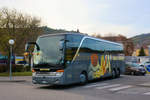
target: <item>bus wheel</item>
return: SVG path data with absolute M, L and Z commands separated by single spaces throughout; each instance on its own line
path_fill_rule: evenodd
M 115 69 L 113 69 L 112 74 L 112 75 L 113 80 L 116 76 L 116 72 Z
M 84 73 L 81 73 L 80 76 L 80 83 L 81 85 L 85 85 L 87 82 L 87 75 L 84 71 Z
M 120 71 L 121 70 L 117 69 L 117 75 L 116 76 L 117 78 L 120 77 Z

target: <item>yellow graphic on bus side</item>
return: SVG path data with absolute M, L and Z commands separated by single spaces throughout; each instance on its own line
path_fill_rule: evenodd
M 89 73 L 92 73 L 92 77 L 95 78 L 99 78 L 105 74 L 105 73 L 110 72 L 111 73 L 110 58 L 110 56 L 108 55 L 104 55 L 106 56 L 102 55 L 101 58 L 101 63 L 99 63 L 98 54 L 92 54 L 91 57 L 91 67 L 90 65 L 91 69 L 91 72 Z

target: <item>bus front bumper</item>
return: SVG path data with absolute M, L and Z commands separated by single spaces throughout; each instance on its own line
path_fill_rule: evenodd
M 53 85 L 63 85 L 63 79 L 61 75 L 61 77 L 53 76 L 32 76 L 32 83 L 35 84 L 40 84 Z

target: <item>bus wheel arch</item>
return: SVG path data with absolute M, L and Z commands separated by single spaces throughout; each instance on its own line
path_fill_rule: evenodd
M 80 83 L 81 85 L 85 85 L 88 81 L 88 76 L 86 71 L 82 71 L 80 75 Z

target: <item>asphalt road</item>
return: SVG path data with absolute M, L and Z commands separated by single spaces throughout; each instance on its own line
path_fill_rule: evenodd
M 33 85 L 31 82 L 31 77 L 16 77 L 12 79 L 15 80 L 26 80 L 24 81 L 18 81 L 10 82 L 6 80 L 10 79 L 5 77 L 0 77 L 0 100 L 150 100 L 150 75 L 142 76 L 134 76 L 122 75 L 120 78 L 114 79 L 97 80 L 97 81 L 90 82 L 86 85 L 85 86 L 81 86 L 78 84 L 71 85 L 67 86 L 49 86 L 37 85 Z

